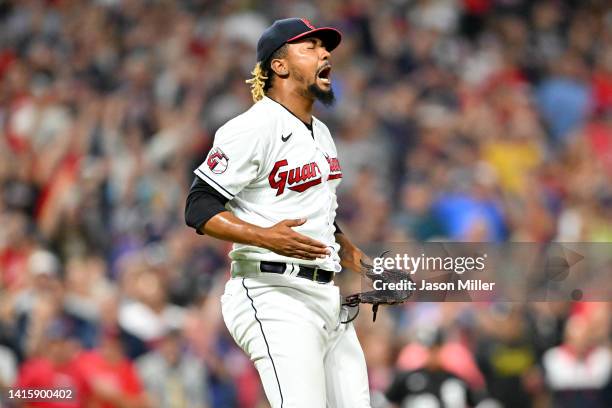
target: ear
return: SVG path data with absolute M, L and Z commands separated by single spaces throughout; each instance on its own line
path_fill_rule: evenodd
M 285 77 L 289 74 L 287 62 L 285 59 L 279 58 L 277 59 L 273 59 L 271 62 L 271 68 L 274 72 L 274 73 L 280 77 Z

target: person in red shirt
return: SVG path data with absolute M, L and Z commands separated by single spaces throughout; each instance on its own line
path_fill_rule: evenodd
M 71 338 L 67 325 L 60 321 L 52 322 L 47 332 L 46 343 L 43 353 L 27 360 L 20 368 L 14 390 L 20 389 L 25 391 L 34 389 L 47 390 L 69 390 L 71 398 L 30 401 L 17 398 L 16 401 L 21 403 L 24 408 L 59 408 L 88 407 L 86 402 L 89 398 L 90 390 L 83 374 L 76 363 L 76 358 L 79 349 L 78 342 Z
M 87 385 L 91 390 L 91 398 L 88 406 L 92 408 L 138 408 L 151 406 L 145 393 L 136 369 L 132 362 L 125 357 L 118 335 L 118 330 L 106 329 L 103 334 L 101 344 L 98 349 L 81 353 L 77 358 L 77 364 L 86 379 Z

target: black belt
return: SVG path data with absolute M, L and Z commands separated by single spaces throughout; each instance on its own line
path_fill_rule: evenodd
M 302 265 L 300 265 L 298 274 L 296 276 L 321 283 L 328 283 L 332 281 L 334 275 L 334 271 L 330 271 Z M 261 272 L 264 272 L 280 274 L 284 274 L 288 266 L 286 263 L 276 262 L 260 261 L 260 268 Z

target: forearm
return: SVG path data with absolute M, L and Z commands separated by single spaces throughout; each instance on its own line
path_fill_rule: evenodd
M 361 263 L 362 261 L 366 262 L 367 256 L 355 245 L 352 242 L 345 233 L 335 233 L 336 242 L 340 245 L 339 255 L 341 260 L 341 266 L 354 272 L 361 273 L 362 269 Z
M 312 260 L 329 256 L 329 251 L 326 245 L 309 237 L 296 232 L 291 228 L 302 226 L 307 219 L 289 220 L 284 220 L 268 228 L 261 227 L 244 222 L 229 212 L 224 211 L 209 219 L 204 225 L 202 232 L 216 238 L 233 242 L 256 246 L 267 249 L 280 255 L 299 259 Z
M 326 257 L 329 253 L 326 245 L 309 237 L 295 232 L 292 228 L 302 226 L 307 219 L 289 220 L 283 220 L 272 226 L 265 228 L 245 222 L 226 210 L 225 206 L 228 200 L 210 186 L 196 177 L 187 198 L 185 213 L 186 224 L 194 228 L 200 234 L 205 234 L 222 240 L 264 248 L 281 255 L 301 259 L 311 260 Z
M 264 228 L 248 223 L 240 219 L 227 210 L 212 217 L 200 228 L 200 232 L 213 237 L 219 239 L 236 243 L 251 245 L 261 247 L 263 246 L 263 232 Z

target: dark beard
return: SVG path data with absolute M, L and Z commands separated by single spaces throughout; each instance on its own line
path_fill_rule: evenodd
M 309 85 L 307 89 L 310 94 L 317 100 L 319 100 L 323 105 L 328 106 L 332 106 L 335 101 L 335 96 L 330 86 L 330 91 L 325 91 L 318 87 L 316 83 L 312 83 L 314 84 Z

